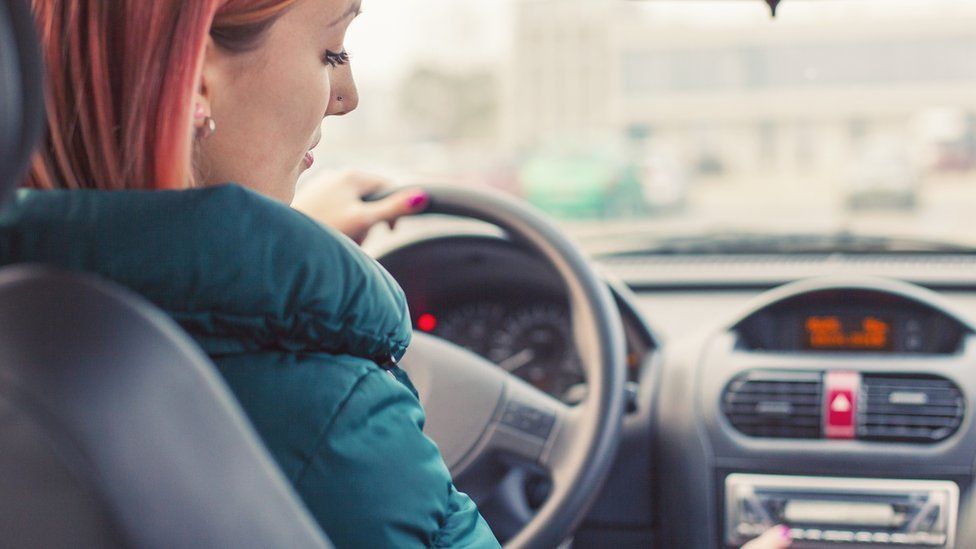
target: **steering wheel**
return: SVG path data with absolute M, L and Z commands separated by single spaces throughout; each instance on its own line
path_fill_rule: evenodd
M 510 459 L 545 471 L 553 482 L 547 500 L 505 546 L 511 548 L 553 548 L 564 542 L 587 512 L 607 476 L 616 453 L 624 407 L 625 351 L 620 315 L 605 283 L 596 275 L 581 252 L 556 227 L 531 208 L 497 192 L 437 186 L 423 186 L 430 198 L 428 213 L 472 218 L 493 224 L 545 261 L 562 280 L 568 293 L 573 335 L 587 383 L 586 398 L 578 405 L 568 406 L 479 356 L 435 336 L 417 332 L 401 364 L 416 385 L 427 416 L 425 431 L 439 446 L 455 480 L 462 474 L 472 477 L 498 463 L 497 457 Z

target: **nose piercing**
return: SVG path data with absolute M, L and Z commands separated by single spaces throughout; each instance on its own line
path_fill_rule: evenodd
M 344 99 L 343 96 L 340 95 L 336 97 L 336 101 L 341 103 L 343 100 Z

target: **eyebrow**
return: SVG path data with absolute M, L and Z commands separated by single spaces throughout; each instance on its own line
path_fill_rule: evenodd
M 362 0 L 358 0 L 352 3 L 351 2 L 349 9 L 341 16 L 329 24 L 328 27 L 330 28 L 335 26 L 351 16 L 356 16 L 361 12 Z

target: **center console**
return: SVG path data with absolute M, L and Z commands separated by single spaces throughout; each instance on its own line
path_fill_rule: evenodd
M 661 480 L 663 546 L 734 549 L 777 524 L 789 526 L 796 549 L 838 547 L 974 547 L 957 535 L 960 504 L 970 498 L 976 452 L 976 425 L 971 414 L 976 396 L 976 327 L 933 292 L 900 282 L 883 280 L 822 279 L 803 281 L 768 292 L 726 324 L 670 345 L 658 403 L 655 441 L 662 468 L 671 474 Z M 688 525 L 705 525 L 700 531 Z

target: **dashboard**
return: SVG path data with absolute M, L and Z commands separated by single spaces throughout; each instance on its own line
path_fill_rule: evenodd
M 710 266 L 700 260 L 688 262 L 698 278 L 709 272 L 707 284 L 681 286 L 672 268 L 667 283 L 648 283 L 652 265 L 638 270 L 631 260 L 622 269 L 611 260 L 600 265 L 618 306 L 625 330 L 631 398 L 616 465 L 594 507 L 573 538 L 575 547 L 651 547 L 736 547 L 772 523 L 789 523 L 797 547 L 873 546 L 952 547 L 959 510 L 971 491 L 976 457 L 976 426 L 971 417 L 976 391 L 976 340 L 970 314 L 957 305 L 976 305 L 976 292 L 961 284 L 941 293 L 891 278 L 871 278 L 856 269 L 835 268 L 834 277 L 786 280 L 784 284 L 721 285 L 722 259 Z M 516 243 L 496 235 L 454 235 L 423 238 L 394 247 L 379 259 L 405 289 L 415 329 L 442 337 L 484 357 L 548 393 L 572 404 L 585 396 L 586 381 L 579 368 L 564 289 L 555 273 Z M 527 474 L 517 488 L 529 513 L 544 481 Z M 941 270 L 925 267 L 924 276 L 938 277 Z

